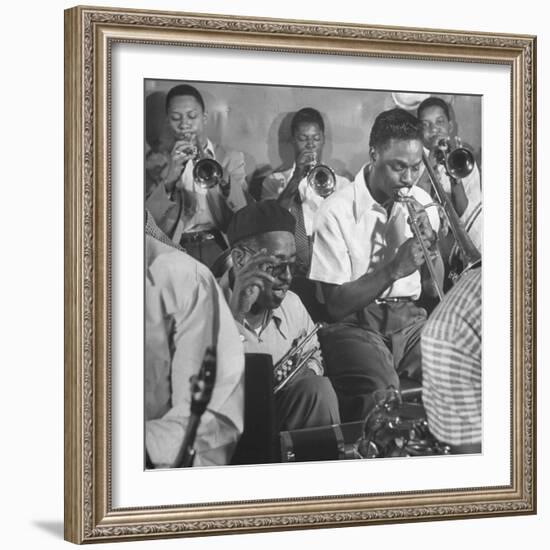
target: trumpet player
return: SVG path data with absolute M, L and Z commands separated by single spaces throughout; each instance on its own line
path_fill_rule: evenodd
M 327 375 L 332 381 L 338 397 L 343 422 L 363 419 L 373 406 L 372 392 L 392 385 L 399 389 L 401 377 L 420 381 L 420 332 L 426 319 L 426 311 L 416 304 L 422 290 L 433 294 L 434 285 L 424 265 L 426 259 L 422 251 L 422 243 L 411 233 L 409 208 L 400 200 L 404 194 L 414 207 L 411 211 L 424 244 L 429 252 L 440 285 L 444 268 L 437 250 L 439 216 L 436 208 L 424 210 L 422 206 L 431 202 L 430 196 L 415 184 L 421 169 L 423 147 L 421 126 L 417 118 L 403 109 L 394 109 L 378 114 L 371 131 L 369 145 L 369 161 L 359 171 L 353 183 L 345 187 L 323 204 L 317 216 L 310 278 L 320 282 L 329 314 L 335 323 L 324 330 L 321 340 Z
M 164 159 L 157 185 L 146 199 L 146 206 L 161 229 L 196 259 L 209 266 L 227 246 L 225 231 L 233 213 L 247 204 L 247 187 L 243 152 L 234 151 L 214 143 L 207 137 L 206 128 L 208 115 L 203 97 L 195 87 L 185 84 L 181 84 L 170 89 L 166 98 L 166 116 L 171 138 L 170 146 L 163 152 Z M 224 173 L 212 176 L 209 181 L 199 180 L 194 169 L 200 159 L 212 159 Z
M 296 247 L 294 239 L 295 220 L 292 215 L 275 201 L 269 200 L 250 204 L 236 213 L 229 224 L 228 235 L 234 267 L 220 281 L 243 342 L 245 353 L 263 353 L 271 355 L 275 365 L 289 350 L 295 341 L 299 341 L 314 330 L 314 324 L 298 296 L 289 290 L 291 285 L 296 262 Z M 323 365 L 319 351 L 313 351 L 318 345 L 317 336 L 312 336 L 304 346 L 303 353 L 312 352 L 306 364 L 282 390 L 275 395 L 275 408 L 279 431 L 329 425 L 340 421 L 337 399 L 331 383 L 323 374 Z
M 310 107 L 305 107 L 296 112 L 291 121 L 291 141 L 294 152 L 294 163 L 288 168 L 276 171 L 265 178 L 262 184 L 262 199 L 276 199 L 285 208 L 289 209 L 296 220 L 296 247 L 297 251 L 296 272 L 293 281 L 292 290 L 298 294 L 309 312 L 316 321 L 325 316 L 324 308 L 317 298 L 315 285 L 307 278 L 311 261 L 313 226 L 314 216 L 325 198 L 321 195 L 329 194 L 350 182 L 347 178 L 336 174 L 328 167 L 325 175 L 334 178 L 322 191 L 308 184 L 308 176 L 311 172 L 312 168 L 321 164 L 325 139 L 325 123 L 319 111 Z
M 456 125 L 451 116 L 448 104 L 441 98 L 432 96 L 424 100 L 417 109 L 417 115 L 422 124 L 423 143 L 429 160 L 444 190 L 449 196 L 456 211 L 477 248 L 481 251 L 481 185 L 480 174 L 477 164 L 474 160 L 471 173 L 462 178 L 452 178 L 447 173 L 444 166 L 440 161 L 441 155 L 447 153 L 453 136 L 456 131 Z M 421 177 L 419 183 L 427 192 L 431 194 L 431 188 L 425 173 Z

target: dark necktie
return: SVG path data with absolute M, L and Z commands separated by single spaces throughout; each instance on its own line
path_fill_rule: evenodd
M 296 220 L 295 237 L 297 256 L 296 275 L 303 276 L 308 276 L 311 257 L 311 241 L 306 232 L 302 207 L 302 202 L 298 193 L 296 193 L 289 209 Z

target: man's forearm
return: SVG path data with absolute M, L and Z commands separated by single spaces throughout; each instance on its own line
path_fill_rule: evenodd
M 339 285 L 327 285 L 323 284 L 323 289 L 325 296 L 325 300 L 330 317 L 336 321 L 340 320 L 351 314 L 361 310 L 372 302 L 396 280 L 395 273 L 390 262 L 370 273 L 365 274 L 356 280 Z
M 460 218 L 466 210 L 468 206 L 468 201 L 463 184 L 460 179 L 452 188 L 452 197 L 454 206 L 457 213 Z

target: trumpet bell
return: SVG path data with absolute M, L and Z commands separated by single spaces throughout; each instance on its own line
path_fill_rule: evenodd
M 461 147 L 453 150 L 447 157 L 446 161 L 448 173 L 455 179 L 461 179 L 470 175 L 474 168 L 475 164 L 475 160 L 473 155 L 468 149 Z
M 196 162 L 193 169 L 193 176 L 195 184 L 204 189 L 209 189 L 214 187 L 219 184 L 223 177 L 223 170 L 220 164 L 215 160 L 211 158 L 203 158 Z
M 311 169 L 307 177 L 308 184 L 315 192 L 317 194 L 323 198 L 327 197 L 335 191 L 336 183 L 336 176 L 333 170 L 328 166 L 319 164 Z

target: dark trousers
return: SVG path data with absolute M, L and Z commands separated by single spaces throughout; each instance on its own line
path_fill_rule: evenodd
M 398 389 L 400 377 L 421 381 L 421 366 L 420 333 L 426 319 L 426 311 L 412 302 L 370 304 L 360 315 L 357 322 L 338 323 L 323 329 L 319 335 L 327 375 L 330 379 L 338 397 L 341 417 L 343 422 L 348 422 L 364 419 L 374 405 L 373 392 L 379 389 L 385 389 L 391 385 Z
M 324 376 L 318 376 L 306 367 L 299 372 L 292 381 L 275 396 L 275 403 L 277 430 L 282 431 L 325 426 L 340 423 L 338 400 L 330 380 Z

